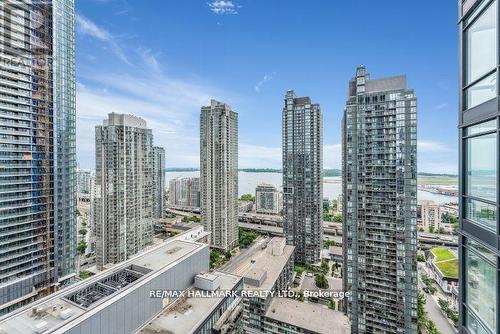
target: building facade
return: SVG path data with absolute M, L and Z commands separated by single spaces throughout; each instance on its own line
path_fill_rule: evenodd
M 299 263 L 316 263 L 320 261 L 320 253 L 322 249 L 323 234 L 322 219 L 322 202 L 323 198 L 322 177 L 322 168 L 323 126 L 322 115 L 319 104 L 312 103 L 310 97 L 297 97 L 293 91 L 287 91 L 284 102 L 282 132 L 283 176 L 283 204 L 284 218 L 283 222 L 284 230 L 288 243 L 296 247 L 295 261 Z
M 40 333 L 51 334 L 59 333 L 72 334 L 90 333 L 95 334 L 112 334 L 135 333 L 153 320 L 154 317 L 175 305 L 176 298 L 161 297 L 153 294 L 159 289 L 182 292 L 191 289 L 195 276 L 209 270 L 209 249 L 207 245 L 193 241 L 182 236 L 168 240 L 127 261 L 118 265 L 111 270 L 104 271 L 84 280 L 79 281 L 40 300 L 14 311 L 0 318 L 0 332 L 24 334 Z M 199 319 L 191 315 L 192 322 L 209 316 L 204 312 Z M 177 326 L 184 326 L 179 320 Z M 161 332 L 154 330 L 145 333 Z M 188 331 L 179 331 L 178 333 L 188 333 Z M 208 300 L 213 298 L 202 298 Z
M 280 192 L 273 185 L 267 184 L 259 184 L 256 188 L 256 193 L 255 197 L 256 203 L 256 212 L 260 214 L 270 214 L 279 215 L 282 210 L 282 197 Z
M 94 208 L 94 221 L 96 232 L 96 259 L 98 268 L 102 269 L 108 264 L 115 264 L 126 260 L 131 256 L 142 250 L 148 244 L 152 242 L 154 197 L 153 176 L 153 135 L 143 119 L 130 115 L 111 113 L 101 126 L 96 126 L 96 173 L 95 184 L 96 190 Z
M 201 204 L 201 215 L 205 230 L 211 233 L 211 246 L 225 251 L 230 250 L 238 245 L 238 114 L 232 110 L 227 104 L 212 100 L 210 106 L 201 107 L 200 128 L 200 182 Z
M 36 2 L 20 1 L 0 1 L 0 9 L 2 13 L 0 51 L 0 210 L 0 313 L 4 313 L 54 290 L 57 284 L 63 284 L 76 274 L 76 167 L 75 144 L 75 16 L 74 1 L 53 0 Z
M 460 91 L 459 116 L 460 146 L 459 227 L 459 291 L 460 333 L 480 333 L 491 334 L 500 332 L 499 319 L 499 260 L 500 252 L 498 210 L 499 202 L 499 125 L 498 121 L 499 111 L 498 87 L 499 49 L 498 41 L 499 7 L 499 0 L 470 0 L 459 2 L 460 65 Z
M 169 204 L 172 206 L 176 206 L 190 208 L 200 208 L 200 178 L 189 177 L 187 178 L 181 178 L 171 179 L 169 182 Z
M 423 230 L 425 232 L 438 233 L 441 227 L 441 211 L 440 206 L 433 201 L 427 200 L 423 200 L 417 202 L 417 217 L 419 229 Z
M 90 188 L 91 186 L 91 180 L 92 174 L 90 170 L 77 169 L 76 176 L 77 193 L 84 194 L 90 194 L 91 190 Z
M 160 219 L 165 217 L 165 177 L 165 151 L 163 147 L 154 146 L 153 149 L 153 181 L 154 193 L 153 197 L 154 203 L 153 214 L 153 218 Z
M 356 75 L 349 83 L 349 95 L 343 117 L 343 182 L 344 290 L 352 292 L 347 304 L 347 312 L 351 319 L 353 333 L 417 333 L 417 276 L 416 253 L 417 232 L 416 211 L 417 177 L 416 98 L 414 92 L 406 88 L 406 76 L 400 76 L 375 80 L 371 80 L 364 66 L 359 66 Z

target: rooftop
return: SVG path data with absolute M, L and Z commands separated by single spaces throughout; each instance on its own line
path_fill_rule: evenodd
M 347 317 L 341 312 L 332 310 L 322 305 L 302 302 L 287 298 L 273 298 L 266 312 L 265 316 L 272 319 L 315 332 L 328 334 L 333 333 L 339 334 L 350 333 L 350 325 Z
M 407 86 L 406 81 L 406 75 L 398 75 L 400 76 L 395 76 L 379 79 L 368 79 L 366 82 L 366 92 L 377 92 L 395 90 L 405 90 Z
M 292 256 L 294 250 L 294 246 L 286 245 L 286 241 L 285 238 L 279 237 L 274 237 L 264 246 L 255 253 L 251 258 L 250 266 L 244 275 L 244 279 L 256 280 L 260 280 L 260 285 L 255 287 L 262 290 L 267 290 L 271 289 L 291 256 Z M 247 287 L 250 285 L 246 283 L 245 286 Z
M 139 333 L 148 334 L 158 333 L 181 334 L 188 334 L 194 332 L 212 312 L 222 300 L 224 298 L 199 298 L 192 297 L 188 298 L 182 298 L 170 304 L 155 318 L 148 324 L 139 331 Z M 221 284 L 219 288 L 222 291 L 229 291 L 235 287 L 241 278 L 230 274 L 218 272 L 203 275 L 208 279 L 219 278 Z M 200 290 L 195 288 L 193 286 L 193 290 Z
M 161 244 L 122 263 L 99 273 L 87 279 L 78 282 L 48 296 L 8 314 L 0 319 L 0 333 L 32 334 L 37 327 L 44 328 L 43 333 L 48 333 L 72 322 L 77 323 L 82 316 L 88 317 L 98 312 L 116 299 L 126 294 L 137 284 L 142 281 L 152 279 L 154 272 L 166 270 L 177 263 L 180 259 L 207 246 L 204 244 L 180 240 L 174 238 L 166 241 Z
M 434 264 L 444 277 L 454 278 L 458 278 L 458 259 L 456 254 L 444 247 L 437 247 L 430 250 L 434 257 L 433 262 Z

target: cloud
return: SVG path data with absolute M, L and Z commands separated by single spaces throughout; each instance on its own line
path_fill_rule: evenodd
M 215 0 L 208 3 L 210 10 L 214 13 L 218 15 L 234 15 L 238 14 L 238 8 L 241 8 L 241 6 L 236 6 L 233 2 L 232 0 Z
M 117 42 L 115 37 L 109 32 L 103 28 L 99 26 L 89 19 L 77 13 L 76 18 L 77 28 L 78 32 L 84 35 L 87 35 L 100 41 L 106 44 L 117 57 L 125 63 L 130 65 L 129 61 L 125 55 L 122 49 Z
M 254 88 L 257 93 L 260 93 L 262 85 L 263 85 L 267 82 L 273 79 L 273 77 L 275 76 L 266 74 L 256 85 Z
M 421 140 L 417 142 L 417 148 L 419 153 L 423 153 L 434 152 L 436 153 L 441 152 L 454 152 L 455 150 L 451 147 L 445 144 L 433 141 L 432 141 Z
M 446 108 L 450 105 L 447 103 L 441 103 L 443 104 L 439 104 L 433 107 L 435 108 L 432 109 L 437 110 L 441 110 Z
M 230 100 L 221 94 L 218 89 L 196 81 L 173 77 L 165 73 L 161 67 L 161 63 L 155 54 L 150 50 L 140 50 L 140 61 L 129 71 L 120 73 L 98 69 L 88 71 L 79 75 L 80 80 L 77 85 L 77 149 L 78 160 L 83 168 L 95 168 L 95 126 L 101 124 L 108 114 L 112 112 L 131 114 L 144 118 L 149 126 L 153 131 L 155 145 L 164 147 L 167 153 L 166 162 L 167 167 L 197 167 L 199 163 L 199 120 L 200 106 L 208 104 L 212 97 L 216 98 L 220 96 L 226 100 Z
M 239 168 L 282 168 L 282 160 L 281 147 L 268 147 L 249 144 L 239 143 Z

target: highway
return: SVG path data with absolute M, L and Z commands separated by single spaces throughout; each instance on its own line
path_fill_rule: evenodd
M 268 233 L 274 236 L 283 236 L 282 218 L 278 216 L 267 215 L 263 215 L 252 213 L 239 213 L 239 226 L 245 229 Z M 426 233 L 418 232 L 418 243 L 419 249 L 427 250 L 437 246 L 458 247 L 458 240 L 457 236 L 447 235 L 442 235 L 430 233 Z M 324 222 L 324 229 L 325 239 L 329 236 L 342 236 L 342 225 L 337 223 L 329 222 Z M 166 209 L 170 212 L 183 216 L 189 216 L 195 214 L 194 212 L 188 212 L 171 209 Z

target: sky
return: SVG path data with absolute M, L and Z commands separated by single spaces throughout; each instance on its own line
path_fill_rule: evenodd
M 310 96 L 313 102 L 320 104 L 324 119 L 324 168 L 341 168 L 341 120 L 347 96 L 348 81 L 353 77 L 357 66 L 365 65 L 372 79 L 406 73 L 409 87 L 414 89 L 418 99 L 418 172 L 457 173 L 458 70 L 457 11 L 455 1 L 363 0 L 128 0 L 77 0 L 76 56 L 77 68 L 77 157 L 80 168 L 95 169 L 94 129 L 112 112 L 132 114 L 144 118 L 153 131 L 155 144 L 166 149 L 166 167 L 199 167 L 199 121 L 200 107 L 209 104 L 211 97 L 227 103 L 239 114 L 239 168 L 281 168 L 281 119 L 284 94 L 292 88 L 298 96 Z

